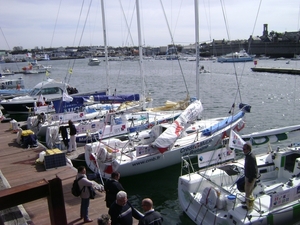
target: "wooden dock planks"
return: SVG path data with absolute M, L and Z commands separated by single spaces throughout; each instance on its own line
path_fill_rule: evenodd
M 3 175 L 6 179 L 11 187 L 16 186 L 43 179 L 48 180 L 58 177 L 62 180 L 64 199 L 67 218 L 67 224 L 83 224 L 83 220 L 79 220 L 80 198 L 74 197 L 71 193 L 71 187 L 77 172 L 75 168 L 71 166 L 66 166 L 48 170 L 46 171 L 43 164 L 37 164 L 35 160 L 39 157 L 39 153 L 45 149 L 40 146 L 36 148 L 22 148 L 16 141 L 17 134 L 12 132 L 9 123 L 0 123 L 0 169 Z M 32 224 L 41 224 L 49 225 L 50 221 L 47 198 L 42 198 L 22 205 L 29 216 Z M 95 199 L 90 201 L 89 214 L 90 218 L 94 220 L 91 224 L 97 224 L 97 219 L 100 215 L 108 212 L 104 201 L 105 193 L 97 192 L 97 195 Z M 134 225 L 138 224 L 138 220 L 134 220 Z

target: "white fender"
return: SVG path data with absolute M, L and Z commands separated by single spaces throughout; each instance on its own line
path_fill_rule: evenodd
M 216 207 L 218 197 L 217 194 L 216 190 L 212 187 L 206 187 L 203 191 L 201 200 L 199 201 L 204 205 L 208 207 L 206 208 L 213 209 Z
M 104 147 L 100 147 L 97 154 L 97 158 L 100 162 L 104 163 L 102 162 L 105 162 L 107 155 L 107 151 Z
M 21 144 L 22 130 L 23 129 L 19 128 L 17 134 L 17 139 L 16 140 L 18 144 Z

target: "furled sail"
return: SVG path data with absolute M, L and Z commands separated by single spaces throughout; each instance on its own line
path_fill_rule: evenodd
M 151 145 L 155 147 L 162 153 L 166 151 L 170 145 L 172 145 L 188 126 L 190 122 L 195 121 L 199 115 L 203 110 L 203 108 L 202 103 L 198 100 L 196 100 L 188 106 L 184 112 L 173 122 L 171 126 L 160 135 Z

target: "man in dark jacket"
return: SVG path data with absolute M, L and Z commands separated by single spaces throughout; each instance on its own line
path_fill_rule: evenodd
M 120 173 L 116 171 L 111 174 L 111 178 L 108 180 L 106 182 L 104 186 L 105 192 L 106 190 L 106 195 L 105 199 L 107 208 L 109 208 L 114 201 L 116 200 L 116 196 L 119 191 L 125 191 L 123 187 L 119 181 L 120 177 Z
M 111 217 L 111 225 L 132 225 L 133 223 L 133 217 L 138 220 L 140 220 L 143 216 L 143 214 L 133 207 L 131 205 L 127 200 L 127 193 L 123 191 L 119 191 L 117 194 L 115 203 L 114 201 L 109 209 L 108 213 Z
M 243 150 L 245 157 L 244 169 L 245 179 L 245 194 L 246 202 L 247 206 L 242 207 L 245 209 L 249 209 L 250 208 L 249 204 L 250 200 L 251 197 L 251 201 L 253 199 L 252 192 L 254 188 L 258 172 L 257 164 L 255 155 L 251 152 L 252 150 L 251 145 L 247 143 L 243 145 Z
M 162 225 L 163 221 L 163 218 L 160 213 L 154 210 L 153 207 L 153 203 L 151 199 L 150 198 L 146 198 L 142 200 L 142 207 L 145 212 L 145 214 L 143 218 L 139 221 L 138 225 Z
M 69 153 L 73 151 L 76 151 L 77 150 L 76 139 L 75 134 L 76 136 L 77 131 L 75 126 L 71 120 L 68 121 L 70 132 L 70 140 L 69 147 L 67 153 Z

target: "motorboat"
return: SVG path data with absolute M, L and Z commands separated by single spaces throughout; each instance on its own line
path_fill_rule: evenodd
M 242 62 L 253 61 L 254 57 L 254 56 L 249 55 L 244 49 L 238 52 L 230 53 L 223 56 L 218 57 L 217 60 L 217 61 L 222 63 L 225 62 Z
M 99 65 L 101 61 L 97 58 L 93 58 L 89 59 L 88 65 L 91 66 L 98 66 Z
M 28 95 L 16 97 L 15 98 L 2 100 L 0 103 L 6 112 L 10 114 L 26 114 L 31 113 L 35 106 L 39 105 L 39 101 L 48 104 L 46 105 L 51 105 L 51 101 L 53 101 L 56 99 L 61 99 L 65 94 L 69 96 L 87 96 L 95 94 L 99 95 L 100 94 L 105 94 L 106 92 L 105 90 L 101 91 L 97 91 L 85 93 L 78 93 L 77 89 L 63 82 L 54 80 L 54 79 L 49 78 L 37 84 L 31 91 Z
M 22 70 L 24 74 L 32 74 L 45 73 L 50 72 L 52 66 L 50 65 L 46 66 L 38 63 L 35 64 L 29 63 L 28 66 L 23 67 Z
M 10 75 L 14 75 L 15 74 L 14 71 L 10 70 L 12 69 L 7 68 L 1 69 L 1 66 L 0 68 L 0 77 L 2 77 Z
M 267 56 L 263 54 L 259 56 L 260 61 L 261 60 L 265 60 L 270 59 L 270 56 Z
M 24 81 L 22 77 L 18 78 L 8 79 L 10 78 L 0 77 L 1 90 L 8 89 L 14 89 L 18 90 L 19 89 L 23 89 L 25 88 Z
M 23 78 L 15 78 L 11 79 L 3 77 L 1 77 L 0 80 L 0 86 L 1 84 L 0 91 L 0 95 L 1 99 L 6 99 L 11 98 L 28 94 L 32 89 L 25 89 L 24 81 Z
M 223 148 L 210 152 L 197 155 L 197 161 L 190 160 L 190 157 L 182 157 L 182 170 L 181 175 L 178 180 L 178 198 L 182 209 L 195 224 L 212 224 L 243 225 L 250 225 L 272 224 L 276 225 L 287 224 L 294 224 L 299 221 L 300 217 L 299 213 L 295 209 L 299 208 L 300 166 L 300 145 L 297 143 L 281 148 L 277 147 L 273 149 L 270 144 L 266 152 L 258 154 L 252 149 L 253 154 L 255 154 L 258 168 L 258 175 L 253 192 L 253 196 L 250 196 L 247 206 L 245 205 L 244 180 L 244 157 L 238 157 L 235 152 L 241 150 L 242 145 L 237 149 L 230 147 L 244 142 L 239 135 L 234 134 L 234 138 L 229 137 L 229 143 L 225 144 Z M 281 141 L 281 137 L 285 139 L 290 134 L 299 136 L 299 126 L 288 127 L 284 130 L 291 132 L 276 133 L 275 129 L 269 132 L 253 133 L 254 139 L 259 143 L 269 143 L 273 141 Z
M 234 116 L 202 120 L 196 120 L 203 109 L 200 101 L 196 100 L 188 106 L 173 123 L 167 123 L 153 124 L 150 129 L 135 133 L 128 134 L 126 140 L 123 135 L 121 138 L 109 138 L 101 141 L 90 143 L 85 145 L 85 158 L 87 166 L 95 173 L 99 173 L 103 177 L 108 178 L 113 171 L 122 171 L 122 176 L 129 176 L 148 172 L 164 168 L 180 162 L 181 156 L 204 151 L 210 151 L 221 145 L 222 138 L 226 136 L 231 129 L 235 129 L 239 130 L 243 129 L 243 117 L 245 113 L 246 106 Z

